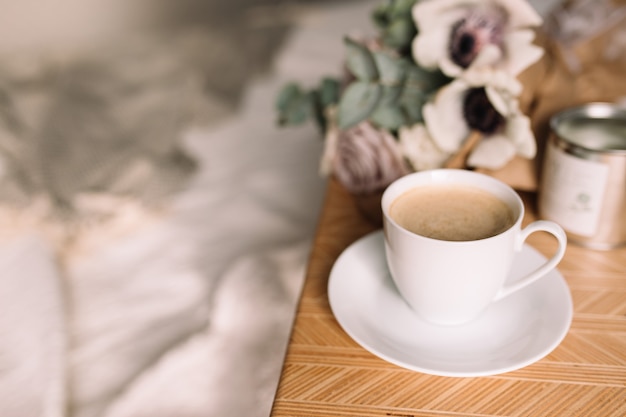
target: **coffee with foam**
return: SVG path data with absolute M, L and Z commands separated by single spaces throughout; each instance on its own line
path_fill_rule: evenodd
M 506 203 L 488 191 L 472 186 L 447 184 L 445 185 L 429 185 L 416 187 L 405 192 L 394 200 L 390 208 L 390 215 L 393 220 L 405 229 L 419 235 L 439 240 L 456 241 L 468 241 L 484 239 L 494 236 L 510 228 L 515 222 L 514 213 Z

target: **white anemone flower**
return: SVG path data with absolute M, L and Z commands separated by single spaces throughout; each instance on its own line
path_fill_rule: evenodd
M 418 29 L 418 34 L 411 45 L 414 58 L 419 65 L 429 69 L 439 68 L 449 77 L 457 77 L 468 71 L 494 68 L 516 76 L 542 56 L 543 52 L 542 48 L 532 44 L 535 35 L 531 27 L 540 25 L 542 21 L 539 15 L 526 0 L 422 0 L 416 4 L 412 10 L 413 18 Z
M 433 100 L 424 106 L 423 111 L 426 126 L 436 146 L 444 152 L 453 154 L 460 150 L 472 131 L 480 132 L 483 137 L 469 155 L 468 162 L 469 166 L 493 169 L 500 169 L 516 155 L 531 159 L 536 156 L 536 144 L 529 118 L 520 111 L 516 95 L 519 85 L 512 80 L 505 82 L 508 77 L 495 77 L 501 82 L 485 86 L 468 84 L 467 80 L 459 78 L 439 90 Z
M 446 161 L 450 158 L 451 154 L 440 149 L 434 141 L 423 123 L 418 123 L 409 127 L 405 126 L 401 127 L 398 134 L 399 138 L 399 144 L 401 152 L 411 165 L 414 170 L 419 171 L 439 168 L 443 167 Z

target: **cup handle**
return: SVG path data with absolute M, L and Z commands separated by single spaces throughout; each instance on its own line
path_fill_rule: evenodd
M 556 239 L 558 243 L 558 247 L 556 252 L 550 259 L 533 271 L 513 284 L 504 287 L 499 291 L 494 299 L 495 302 L 523 288 L 532 283 L 556 267 L 563 257 L 566 249 L 567 237 L 561 226 L 551 221 L 540 220 L 531 223 L 522 230 L 518 239 L 516 250 L 519 251 L 529 235 L 535 232 L 542 231 L 552 234 Z

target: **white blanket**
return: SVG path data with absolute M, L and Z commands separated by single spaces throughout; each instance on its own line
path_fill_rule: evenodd
M 183 148 L 199 164 L 189 184 L 156 209 L 129 198 L 120 198 L 103 192 L 82 198 L 84 207 L 104 207 L 111 218 L 69 231 L 61 223 L 48 221 L 46 205 L 34 200 L 24 211 L 2 207 L 0 225 L 0 405 L 2 417 L 267 416 L 275 391 L 325 184 L 317 169 L 323 143 L 313 125 L 292 129 L 277 129 L 273 105 L 277 91 L 286 81 L 296 80 L 312 86 L 323 75 L 339 73 L 344 50 L 340 39 L 346 32 L 368 26 L 372 1 L 348 6 L 328 5 L 296 10 L 297 28 L 289 37 L 270 74 L 247 88 L 241 109 L 229 119 L 206 127 L 190 124 L 184 129 Z

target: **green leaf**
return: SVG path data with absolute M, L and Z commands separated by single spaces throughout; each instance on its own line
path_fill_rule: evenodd
M 351 73 L 358 79 L 362 81 L 372 81 L 378 78 L 378 74 L 374 58 L 372 54 L 367 47 L 348 38 L 345 38 L 345 42 L 347 49 L 347 54 L 346 58 L 347 62 L 347 66 Z
M 280 111 L 286 111 L 289 106 L 296 101 L 305 94 L 303 92 L 297 84 L 293 83 L 289 83 L 282 88 L 277 97 L 276 108 Z
M 406 84 L 407 88 L 414 88 L 426 93 L 434 92 L 452 80 L 437 69 L 433 71 L 425 69 L 416 65 L 410 65 L 407 69 L 407 76 L 405 84 Z
M 346 129 L 366 119 L 377 106 L 382 94 L 382 86 L 375 83 L 360 81 L 356 81 L 349 85 L 340 99 L 338 109 L 338 125 L 340 129 Z
M 373 123 L 380 127 L 385 128 L 391 130 L 396 130 L 405 124 L 406 118 L 403 111 L 401 107 L 396 105 L 397 106 L 393 106 L 379 107 L 371 114 L 370 119 Z
M 411 18 L 404 18 L 402 17 L 392 20 L 385 30 L 382 36 L 383 43 L 394 49 L 403 50 L 409 50 L 412 42 L 418 32 L 415 25 Z
M 294 84 L 289 84 L 280 92 L 277 99 L 278 119 L 279 126 L 297 125 L 301 124 L 308 120 L 313 115 L 314 107 L 314 97 L 309 93 L 303 92 L 300 87 Z
M 400 105 L 404 112 L 406 118 L 407 124 L 413 124 L 419 122 L 423 122 L 422 109 L 428 100 L 428 95 L 423 93 L 423 91 L 417 88 L 409 88 L 404 89 L 399 100 Z
M 417 2 L 417 0 L 394 0 L 389 8 L 389 17 L 392 19 L 399 17 L 411 17 L 411 12 L 413 7 Z
M 371 16 L 374 23 L 377 27 L 383 29 L 387 26 L 389 21 L 388 16 L 388 11 L 390 7 L 390 3 L 381 3 L 373 11 Z
M 322 102 L 321 94 L 321 90 L 314 90 L 309 93 L 312 106 L 311 108 L 313 117 L 319 129 L 322 133 L 326 131 L 327 123 L 325 112 L 325 107 Z
M 378 107 L 395 105 L 398 103 L 401 96 L 403 92 L 403 89 L 401 85 L 396 86 L 392 86 L 382 85 L 381 96 L 378 103 Z
M 380 82 L 386 85 L 398 85 L 404 82 L 406 75 L 407 61 L 401 58 L 397 58 L 386 52 L 382 51 L 375 51 L 373 54 L 378 70 Z
M 319 90 L 319 100 L 321 104 L 324 108 L 330 105 L 335 104 L 339 101 L 340 89 L 340 84 L 337 80 L 329 78 L 324 78 L 321 83 Z
M 310 100 L 304 99 L 296 106 L 294 106 L 283 112 L 279 114 L 278 124 L 281 126 L 287 126 L 298 125 L 302 124 L 308 120 L 311 116 L 312 112 L 312 104 Z
M 310 118 L 314 118 L 317 123 L 323 131 L 326 125 L 324 111 L 327 106 L 335 104 L 339 101 L 340 87 L 339 82 L 330 78 L 324 78 L 321 82 L 319 88 L 308 91 L 302 90 L 300 86 L 294 83 L 287 84 L 279 93 L 277 97 L 276 106 L 278 113 L 278 124 L 282 126 L 297 125 L 304 123 Z

